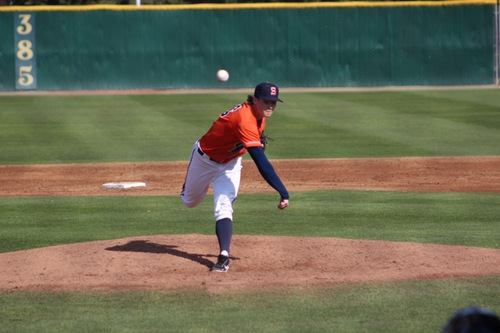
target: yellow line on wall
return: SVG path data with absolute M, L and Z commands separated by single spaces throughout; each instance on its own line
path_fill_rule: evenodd
M 143 5 L 139 6 L 131 5 L 60 5 L 51 6 L 49 5 L 39 6 L 12 6 L 0 7 L 0 12 L 16 12 L 39 11 L 89 11 L 110 10 L 114 11 L 163 10 L 229 10 L 252 9 L 295 9 L 318 8 L 344 8 L 367 7 L 429 7 L 471 5 L 495 5 L 497 0 L 443 0 L 439 1 L 398 1 L 390 2 L 372 1 L 332 2 L 283 3 L 263 3 L 217 4 L 198 4 L 166 5 Z

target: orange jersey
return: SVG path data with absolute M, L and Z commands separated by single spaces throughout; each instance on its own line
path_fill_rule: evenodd
M 222 163 L 226 163 L 233 159 L 243 155 L 247 152 L 247 148 L 261 146 L 260 136 L 264 130 L 266 122 L 265 117 L 259 123 L 252 110 L 252 106 L 246 103 L 239 105 L 228 111 L 220 115 L 206 134 L 199 140 L 199 144 L 202 151 L 215 161 Z

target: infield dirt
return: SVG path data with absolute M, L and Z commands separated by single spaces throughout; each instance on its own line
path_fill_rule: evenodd
M 282 286 L 304 287 L 342 282 L 357 282 L 475 276 L 500 274 L 500 250 L 443 245 L 323 238 L 254 236 L 234 235 L 231 269 L 228 274 L 209 273 L 209 268 L 215 260 L 217 246 L 215 236 L 192 234 L 133 237 L 123 239 L 65 245 L 0 254 L 0 267 L 9 268 L 0 271 L 0 290 L 111 290 L 134 289 L 166 290 L 184 288 L 200 288 L 214 292 Z M 273 164 L 290 191 L 353 189 L 434 192 L 481 192 L 500 193 L 500 157 L 437 157 L 427 158 L 276 160 Z M 157 162 L 151 163 L 74 164 L 66 165 L 0 166 L 1 196 L 36 196 L 175 195 L 179 193 L 184 178 L 187 162 Z M 240 193 L 272 192 L 250 161 L 245 161 Z M 148 183 L 145 188 L 121 190 L 101 188 L 104 182 L 141 181 Z

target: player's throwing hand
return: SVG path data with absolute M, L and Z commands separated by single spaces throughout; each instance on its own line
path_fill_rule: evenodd
M 287 199 L 281 199 L 278 205 L 278 207 L 281 211 L 282 210 L 288 207 L 289 205 L 289 200 Z

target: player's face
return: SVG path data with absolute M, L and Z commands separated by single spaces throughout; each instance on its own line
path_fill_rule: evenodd
M 267 117 L 265 118 L 271 117 L 274 111 L 277 102 L 258 98 L 254 98 L 254 104 L 257 115 L 261 118 Z

